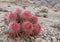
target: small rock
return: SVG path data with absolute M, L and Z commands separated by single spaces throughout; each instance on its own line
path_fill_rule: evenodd
M 11 7 L 9 4 L 8 7 Z
M 1 33 L 1 29 L 0 27 L 0 31 Z
M 3 10 L 3 12 L 8 12 L 8 10 Z
M 0 11 L 4 12 L 8 12 L 8 10 L 1 8 L 0 7 Z
M 16 38 L 14 39 L 16 40 L 20 40 L 22 38 L 18 37 Z
M 60 12 L 60 4 L 56 4 L 54 7 L 54 8 L 57 12 L 59 10 Z
M 4 27 L 4 22 L 2 22 L 1 24 L 0 22 L 0 27 Z
M 0 42 L 3 42 L 3 40 L 0 40 Z
M 45 14 L 42 16 L 45 18 L 47 18 L 47 15 Z
M 50 40 L 47 41 L 50 42 Z
M 57 41 L 60 42 L 60 40 Z
M 41 8 L 40 12 L 47 13 L 48 13 L 48 8 L 44 6 L 41 6 Z
M 57 39 L 55 37 L 51 37 L 51 42 L 57 42 Z
M 0 11 L 4 10 L 2 9 L 4 8 L 0 8 Z
M 30 42 L 34 42 L 35 37 L 34 39 L 34 37 L 30 37 Z
M 36 16 L 41 17 L 47 18 L 47 14 L 45 13 L 41 13 L 39 14 L 35 14 Z
M 53 28 L 58 28 L 60 31 L 60 23 L 56 24 L 58 23 L 51 25 Z
M 21 42 L 24 42 L 24 40 L 21 40 Z
M 35 42 L 42 42 L 42 38 L 37 38 L 36 37 Z

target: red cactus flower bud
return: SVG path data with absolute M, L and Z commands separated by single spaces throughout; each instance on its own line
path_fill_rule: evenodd
M 9 13 L 5 13 L 4 16 L 5 19 L 9 17 Z
M 37 16 L 33 16 L 33 19 L 36 21 L 38 21 L 38 17 Z
M 17 17 L 17 16 L 14 12 L 10 12 L 9 17 L 11 21 L 16 21 Z
M 35 36 L 39 34 L 40 33 L 42 29 L 40 24 L 36 23 L 38 24 L 34 24 L 34 29 L 32 34 L 31 35 L 31 36 Z
M 18 17 L 17 16 L 14 12 L 10 12 L 10 13 L 9 17 L 12 18 Z
M 28 22 L 25 22 L 22 24 L 23 28 L 22 26 L 25 36 L 28 36 L 32 33 L 33 29 L 33 24 L 31 22 L 27 21 Z
M 32 16 L 32 18 L 30 20 L 33 24 L 38 22 L 38 17 L 36 16 Z
M 28 20 L 32 17 L 32 13 L 31 12 L 26 10 L 27 11 L 24 11 L 21 15 L 22 20 L 23 22 L 26 21 L 30 21 Z
M 18 8 L 16 8 L 16 12 L 17 12 L 21 13 L 22 11 L 22 9 Z
M 4 16 L 4 20 L 5 24 L 7 24 L 8 25 L 9 13 L 5 13 Z
M 9 25 L 9 36 L 14 37 L 12 38 L 19 37 L 19 34 L 18 36 L 20 29 L 20 24 L 16 22 L 11 22 Z
M 13 21 L 10 25 L 12 29 L 15 29 L 13 30 L 19 29 L 20 25 L 18 23 L 14 22 Z
M 29 11 L 24 11 L 23 13 L 23 17 L 26 18 L 31 18 L 32 17 L 32 13 Z
M 18 8 L 16 8 L 16 13 L 19 14 L 22 12 L 22 9 Z

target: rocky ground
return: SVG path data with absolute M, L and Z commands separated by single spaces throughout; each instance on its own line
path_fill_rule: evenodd
M 30 6 L 32 5 L 24 7 L 23 5 L 17 5 L 12 3 L 4 2 L 0 2 L 0 42 L 60 42 L 60 10 L 57 9 L 60 9 L 59 7 L 60 7 L 59 5 L 54 7 L 55 8 L 49 8 L 45 6 L 35 7 L 37 6 Z M 39 33 L 41 34 L 35 37 L 25 38 L 20 38 L 19 40 L 15 40 L 8 38 L 6 34 L 5 33 L 5 32 L 7 28 L 8 27 L 4 25 L 4 21 L 3 18 L 4 20 L 3 16 L 5 12 L 7 12 L 14 11 L 17 7 L 22 8 L 24 10 L 25 9 L 26 10 L 30 10 L 33 14 L 34 15 L 38 16 L 39 22 L 41 24 L 42 28 L 43 28 L 41 33 Z M 57 7 L 59 8 L 56 8 Z

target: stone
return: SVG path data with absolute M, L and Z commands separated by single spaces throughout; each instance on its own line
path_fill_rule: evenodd
M 37 38 L 36 37 L 35 42 L 42 42 L 42 38 Z
M 0 11 L 2 11 L 4 9 L 0 7 Z
M 51 42 L 57 42 L 57 39 L 55 37 L 51 37 Z
M 46 13 L 41 13 L 39 14 L 35 14 L 36 16 L 41 17 L 47 18 L 48 17 Z
M 0 27 L 4 27 L 4 22 L 2 22 L 1 24 L 0 22 Z
M 0 31 L 1 33 L 1 28 Z
M 3 42 L 3 40 L 0 40 L 0 42 Z
M 45 14 L 42 16 L 45 18 L 47 18 L 47 15 Z
M 57 41 L 60 42 L 60 40 Z
M 4 12 L 8 12 L 9 11 L 0 7 L 0 11 Z
M 48 13 L 48 8 L 44 6 L 41 6 L 40 12 L 47 13 Z
M 57 4 L 53 7 L 55 11 L 60 11 L 60 4 Z
M 50 26 L 54 27 L 52 28 L 58 28 L 56 29 L 60 30 L 60 23 L 56 23 Z
M 15 38 L 15 40 L 22 40 L 20 39 L 22 38 L 19 37 Z

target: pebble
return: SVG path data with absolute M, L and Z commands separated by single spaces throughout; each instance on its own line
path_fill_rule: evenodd
M 0 11 L 4 12 L 8 12 L 8 10 L 1 8 L 0 7 Z
M 47 13 L 48 13 L 48 8 L 44 6 L 42 6 L 41 5 L 40 12 Z
M 35 42 L 42 42 L 42 38 L 37 38 L 36 37 Z
M 45 14 L 42 16 L 45 18 L 47 18 L 47 15 Z
M 0 42 L 3 42 L 3 40 L 0 40 Z
M 56 5 L 54 6 L 55 10 L 59 11 L 58 10 L 60 11 L 60 4 L 56 4 Z
M 36 16 L 41 17 L 47 18 L 48 17 L 46 13 L 41 13 L 39 14 L 35 14 Z
M 60 40 L 57 41 L 60 42 Z
M 60 30 L 60 23 L 56 23 L 51 26 L 54 28 L 56 28 Z
M 11 5 L 8 5 L 8 7 L 11 7 Z
M 51 42 L 57 42 L 57 39 L 55 37 L 51 37 Z
M 2 9 L 4 8 L 0 8 L 0 11 L 4 10 Z
M 4 22 L 2 22 L 1 24 L 0 22 L 0 26 L 4 26 Z

